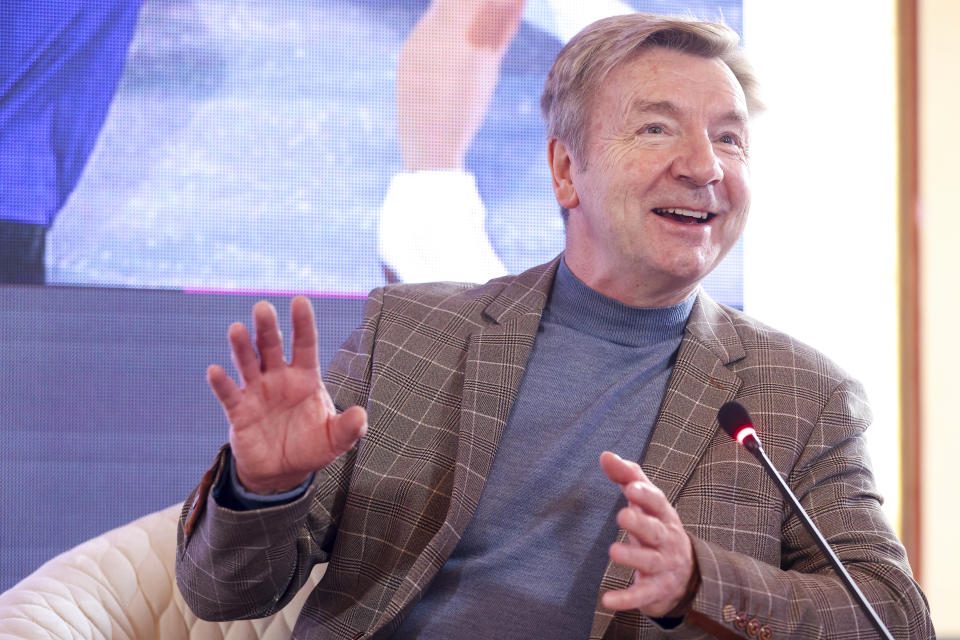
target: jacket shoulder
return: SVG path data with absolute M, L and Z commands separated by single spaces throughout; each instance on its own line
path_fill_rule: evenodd
M 517 315 L 533 313 L 539 315 L 545 304 L 558 262 L 554 261 L 535 267 L 519 274 L 500 277 L 480 285 L 467 283 L 445 282 L 388 285 L 371 293 L 371 298 L 379 302 L 381 321 L 403 317 L 430 325 L 440 323 L 443 327 L 454 329 L 458 323 L 474 326 L 491 322 L 499 323 Z
M 852 380 L 850 374 L 828 356 L 812 346 L 739 310 L 722 305 L 718 305 L 729 319 L 743 347 L 745 355 L 737 369 L 765 367 L 780 369 L 781 373 L 791 369 L 812 372 L 839 383 L 846 380 Z

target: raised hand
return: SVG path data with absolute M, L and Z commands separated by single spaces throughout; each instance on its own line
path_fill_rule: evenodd
M 599 460 L 608 478 L 620 485 L 629 505 L 619 512 L 617 522 L 628 534 L 628 542 L 612 544 L 609 551 L 611 560 L 634 570 L 634 583 L 626 589 L 606 592 L 602 601 L 604 606 L 613 610 L 637 609 L 650 617 L 662 617 L 671 612 L 692 595 L 689 591 L 694 577 L 695 567 L 692 544 L 684 529 L 677 513 L 661 491 L 647 477 L 637 463 L 625 460 L 610 452 L 604 452 Z
M 231 325 L 228 334 L 233 360 L 244 386 L 238 386 L 219 365 L 211 365 L 207 372 L 208 382 L 220 402 L 231 425 L 229 438 L 239 480 L 248 491 L 264 495 L 286 491 L 301 483 L 313 472 L 323 468 L 349 449 L 366 433 L 367 425 L 365 409 L 356 406 L 338 414 L 322 382 L 317 349 L 317 334 L 312 305 L 306 297 L 299 296 L 290 301 L 293 332 L 292 358 L 289 364 L 284 360 L 283 347 L 275 309 L 266 301 L 259 301 L 253 308 L 256 337 L 256 351 L 242 322 Z

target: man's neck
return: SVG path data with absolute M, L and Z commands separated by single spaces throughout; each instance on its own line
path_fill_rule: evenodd
M 565 255 L 566 265 L 579 280 L 598 293 L 633 307 L 652 308 L 674 306 L 687 299 L 699 287 L 699 281 L 691 283 L 679 283 L 674 287 L 663 287 L 659 288 L 650 286 L 660 280 L 638 272 L 626 273 L 617 273 L 600 265 L 587 260 L 583 260 L 567 251 Z

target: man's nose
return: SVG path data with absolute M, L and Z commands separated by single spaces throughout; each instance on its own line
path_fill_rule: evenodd
M 674 177 L 693 186 L 705 186 L 718 183 L 723 179 L 724 173 L 713 143 L 706 134 L 694 136 L 689 136 L 682 140 L 672 166 Z

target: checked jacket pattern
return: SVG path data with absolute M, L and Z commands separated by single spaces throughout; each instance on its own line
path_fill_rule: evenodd
M 296 638 L 388 638 L 452 552 L 476 508 L 524 372 L 559 260 L 517 275 L 500 278 L 481 286 L 450 284 L 388 286 L 371 292 L 362 323 L 334 357 L 323 378 L 338 408 L 366 406 L 371 429 L 358 446 L 316 475 L 304 497 L 285 505 L 241 513 L 218 506 L 208 491 L 224 468 L 224 450 L 185 504 L 179 534 L 177 580 L 186 600 L 201 619 L 255 618 L 271 614 L 293 597 L 316 563 L 327 563 L 326 573 L 305 604 L 293 633 Z M 926 602 L 910 571 L 903 548 L 884 518 L 867 459 L 863 434 L 871 419 L 861 386 L 815 351 L 737 311 L 718 305 L 701 292 L 695 302 L 642 467 L 676 508 L 692 539 L 702 581 L 692 612 L 677 628 L 666 630 L 638 612 L 612 612 L 597 604 L 590 638 L 655 638 L 748 637 L 731 621 L 730 610 L 746 612 L 776 638 L 874 638 L 874 632 L 760 465 L 717 426 L 716 413 L 725 402 L 736 399 L 748 409 L 762 433 L 765 449 L 896 638 L 934 638 Z M 633 572 L 610 562 L 598 592 L 629 586 Z

